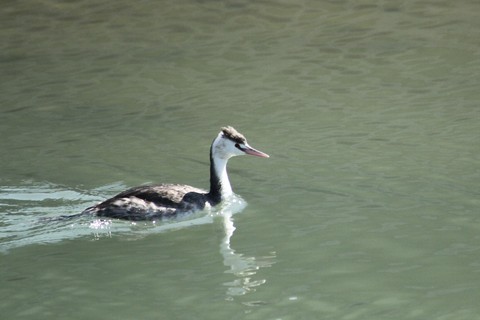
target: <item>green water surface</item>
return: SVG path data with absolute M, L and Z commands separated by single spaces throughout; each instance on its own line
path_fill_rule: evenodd
M 0 318 L 5 319 L 453 319 L 480 319 L 480 18 L 480 4 L 474 1 L 245 1 L 47 1 L 6 1 L 0 10 Z M 151 182 L 187 183 L 202 188 L 208 187 L 208 151 L 211 142 L 223 125 L 232 125 L 247 136 L 250 144 L 271 155 L 271 159 L 235 158 L 228 165 L 234 191 L 242 197 L 235 208 L 167 224 L 104 222 L 92 218 L 44 224 L 38 218 L 75 213 L 130 186 Z

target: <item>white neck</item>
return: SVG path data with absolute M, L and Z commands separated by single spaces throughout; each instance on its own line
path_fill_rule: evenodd
M 212 160 L 214 160 L 214 168 L 217 176 L 220 182 L 221 188 L 221 194 L 222 198 L 225 198 L 232 195 L 233 193 L 231 185 L 228 177 L 227 170 L 227 165 L 228 159 L 216 158 Z

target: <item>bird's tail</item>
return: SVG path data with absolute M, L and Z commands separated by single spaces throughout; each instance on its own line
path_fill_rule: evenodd
M 95 206 L 93 206 L 87 208 L 83 211 L 81 213 L 69 215 L 61 215 L 57 217 L 54 217 L 42 218 L 39 220 L 43 222 L 62 221 L 66 221 L 75 219 L 80 217 L 92 215 L 96 214 L 96 210 Z

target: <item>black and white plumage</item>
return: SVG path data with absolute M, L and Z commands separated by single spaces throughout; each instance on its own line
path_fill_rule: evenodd
M 224 127 L 212 143 L 210 150 L 210 191 L 206 191 L 186 185 L 172 184 L 164 184 L 140 186 L 129 189 L 115 196 L 85 210 L 82 214 L 94 214 L 98 216 L 123 219 L 135 221 L 142 220 L 157 220 L 176 216 L 180 214 L 190 213 L 214 206 L 233 194 L 227 172 L 227 162 L 231 157 L 248 154 L 268 159 L 268 155 L 249 146 L 245 137 L 232 127 Z

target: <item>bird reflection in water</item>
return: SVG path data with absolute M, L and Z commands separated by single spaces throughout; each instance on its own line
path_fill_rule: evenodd
M 231 246 L 231 239 L 236 229 L 233 221 L 232 212 L 230 211 L 225 211 L 220 215 L 223 220 L 223 226 L 225 234 L 220 245 L 220 252 L 223 257 L 224 265 L 230 268 L 224 272 L 234 274 L 234 279 L 231 281 L 223 283 L 223 285 L 227 286 L 227 300 L 233 300 L 233 296 L 240 296 L 256 290 L 256 288 L 266 283 L 266 279 L 254 279 L 259 269 L 266 267 L 270 267 L 275 263 L 276 253 L 271 251 L 270 255 L 258 258 L 251 256 L 246 256 L 240 253 L 237 253 Z

